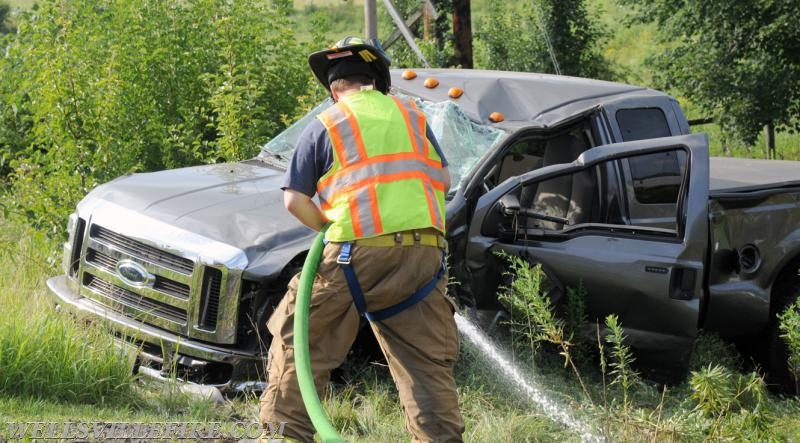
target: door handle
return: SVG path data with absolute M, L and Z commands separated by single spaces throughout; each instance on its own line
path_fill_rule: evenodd
M 696 269 L 681 268 L 675 267 L 672 272 L 670 286 L 670 298 L 680 300 L 689 300 L 693 298 L 694 289 L 696 281 L 697 273 Z

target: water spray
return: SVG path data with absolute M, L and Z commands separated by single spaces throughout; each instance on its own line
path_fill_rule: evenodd
M 506 377 L 515 383 L 521 392 L 525 394 L 528 399 L 538 405 L 547 417 L 562 424 L 568 428 L 580 434 L 582 442 L 601 442 L 605 441 L 604 437 L 595 435 L 591 427 L 586 423 L 579 420 L 570 413 L 567 408 L 550 398 L 546 392 L 527 381 L 520 370 L 513 365 L 509 359 L 502 355 L 497 345 L 477 326 L 460 314 L 456 313 L 455 320 L 459 330 L 470 342 L 481 350 L 483 355 L 492 360 Z

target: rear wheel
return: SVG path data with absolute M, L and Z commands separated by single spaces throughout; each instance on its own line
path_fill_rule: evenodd
M 798 394 L 798 386 L 796 379 L 796 372 L 790 369 L 788 362 L 791 350 L 781 336 L 780 323 L 778 316 L 786 311 L 800 296 L 800 261 L 795 261 L 790 268 L 779 277 L 772 291 L 771 297 L 775 300 L 771 310 L 771 320 L 768 328 L 765 368 L 767 372 L 767 382 L 774 387 L 786 393 Z

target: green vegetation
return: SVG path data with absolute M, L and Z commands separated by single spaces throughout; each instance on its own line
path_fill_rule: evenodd
M 130 374 L 131 358 L 114 346 L 102 327 L 57 313 L 44 285 L 45 278 L 59 273 L 60 237 L 67 214 L 88 190 L 120 174 L 245 158 L 323 95 L 310 79 L 305 56 L 344 35 L 363 33 L 363 3 L 356 0 L 297 0 L 293 9 L 289 2 L 203 0 L 192 2 L 148 1 L 41 0 L 34 16 L 30 0 L 0 1 L 0 48 L 0 89 L 0 307 L 0 420 L 75 421 L 257 421 L 256 398 L 231 399 L 220 405 L 188 397 L 172 385 L 150 385 Z M 527 378 L 613 441 L 726 441 L 797 440 L 800 436 L 800 401 L 768 394 L 758 374 L 744 370 L 742 358 L 731 345 L 705 334 L 698 341 L 688 381 L 668 388 L 641 380 L 626 346 L 622 327 L 613 316 L 598 327 L 595 343 L 576 333 L 586 326 L 583 289 L 571 288 L 561 317 L 541 294 L 547 286 L 538 270 L 518 261 L 515 284 L 505 296 L 513 322 L 494 331 Z M 457 375 L 467 441 L 579 441 L 581 436 L 548 418 L 496 370 L 474 346 L 464 340 Z M 614 79 L 648 86 L 672 88 L 690 118 L 715 117 L 726 106 L 712 106 L 691 88 L 666 82 L 651 61 L 665 46 L 655 22 L 628 22 L 628 10 L 615 0 L 587 1 L 584 18 L 596 20 L 601 53 Z M 406 441 L 395 389 L 385 368 L 377 364 L 352 362 L 342 370 L 344 383 L 335 384 L 325 407 L 347 441 Z M 473 0 L 476 58 L 482 67 L 498 67 L 497 56 L 537 53 L 537 57 L 516 57 L 514 68 L 547 71 L 550 66 L 530 2 L 493 3 Z M 694 129 L 709 133 L 712 154 L 766 158 L 760 119 L 746 138 L 734 127 L 709 124 Z M 798 368 L 800 309 L 795 306 L 781 317 L 794 371 Z M 781 130 L 776 135 L 777 157 L 800 160 L 800 135 Z M 430 61 L 445 63 L 449 46 L 420 42 Z M 393 54 L 398 65 L 414 62 L 401 40 Z M 764 31 L 783 32 L 800 22 L 794 20 Z M 382 16 L 381 37 L 388 35 L 388 20 Z M 748 62 L 744 74 L 758 67 Z M 19 25 L 20 33 L 4 33 Z M 734 110 L 748 109 L 738 101 Z
M 35 14 L 22 13 L 17 22 L 21 32 L 7 36 L 7 56 L 0 58 L 0 136 L 0 168 L 13 193 L 4 203 L 5 209 L 43 232 L 58 233 L 77 200 L 92 188 L 121 174 L 247 158 L 257 153 L 260 145 L 284 127 L 289 119 L 298 114 L 299 99 L 310 87 L 305 58 L 306 49 L 296 42 L 288 15 L 292 8 L 284 2 L 203 0 L 196 2 L 104 1 L 101 8 L 96 1 L 84 0 L 65 2 L 42 0 Z
M 764 381 L 756 372 L 744 373 L 740 371 L 741 358 L 732 346 L 711 335 L 701 335 L 697 343 L 688 379 L 678 386 L 660 387 L 643 379 L 634 368 L 635 359 L 626 344 L 622 326 L 614 315 L 604 320 L 605 337 L 601 338 L 599 325 L 595 352 L 599 354 L 599 374 L 596 365 L 570 359 L 568 335 L 564 333 L 564 323 L 555 313 L 557 307 L 551 304 L 547 290 L 547 279 L 540 266 L 532 266 L 520 257 L 507 257 L 513 282 L 500 297 L 513 316 L 509 322 L 511 334 L 531 346 L 527 349 L 516 347 L 519 361 L 534 360 L 539 373 L 559 370 L 555 365 L 565 357 L 573 369 L 569 371 L 561 367 L 561 374 L 582 370 L 559 388 L 560 392 L 571 392 L 564 385 L 590 390 L 593 395 L 572 395 L 572 407 L 597 424 L 596 428 L 612 441 L 641 441 L 644 434 L 647 441 L 746 441 L 793 440 L 798 437 L 798 419 L 784 415 L 797 412 L 797 400 L 774 397 L 768 393 Z M 549 352 L 538 351 L 543 341 L 557 345 L 557 350 Z M 800 313 L 788 310 L 793 319 L 785 319 L 786 324 L 794 326 Z M 515 311 L 526 320 L 522 323 L 514 318 Z M 786 423 L 787 427 L 777 428 L 775 422 Z M 596 403 L 592 397 L 601 399 Z
M 118 421 L 163 422 L 167 418 L 174 421 L 253 421 L 253 401 L 215 405 L 207 401 L 191 397 L 169 384 L 153 386 L 138 382 L 131 372 L 132 362 L 129 355 L 113 343 L 111 337 L 97 324 L 89 324 L 56 311 L 45 286 L 45 276 L 58 273 L 49 255 L 58 246 L 39 232 L 9 222 L 0 216 L 0 304 L 3 314 L 0 318 L 0 422 L 15 421 Z M 0 430 L 0 440 L 4 440 L 9 428 L 2 426 Z
M 587 2 L 583 0 L 555 1 L 538 0 L 533 2 L 512 4 L 496 3 L 478 23 L 474 37 L 476 49 L 475 67 L 493 69 L 550 73 L 613 80 L 616 75 L 601 49 L 608 34 L 598 23 L 597 16 L 588 14 Z
M 38 1 L 34 0 L 4 0 L 7 4 L 14 8 L 25 10 L 31 8 Z
M 4 265 L 0 271 L 0 302 L 4 313 L 0 327 L 0 391 L 5 394 L 21 394 L 66 402 L 90 402 L 103 404 L 117 397 L 123 402 L 130 396 L 130 365 L 126 355 L 111 347 L 111 337 L 96 328 L 85 328 L 77 322 L 54 311 L 53 306 L 45 303 L 41 296 L 45 291 L 42 276 L 55 271 L 52 267 L 46 265 L 43 255 L 48 250 L 41 247 L 52 246 L 41 238 L 41 234 L 8 225 L 0 234 L 3 246 L 0 256 Z
M 657 23 L 660 31 L 656 34 L 658 46 L 650 58 L 656 86 L 690 95 L 693 102 L 736 138 L 751 145 L 764 127 L 769 125 L 786 130 L 797 131 L 800 127 L 797 111 L 800 107 L 800 53 L 797 42 L 800 38 L 800 23 L 795 19 L 800 13 L 800 5 L 795 1 L 709 1 L 692 0 L 683 2 L 679 5 L 669 0 L 658 1 L 620 0 L 620 4 L 627 6 L 635 12 L 634 17 L 646 23 Z

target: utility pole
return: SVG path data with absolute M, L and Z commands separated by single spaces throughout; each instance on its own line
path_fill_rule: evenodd
M 365 0 L 364 6 L 365 20 L 365 28 L 366 38 L 371 39 L 375 39 L 372 41 L 377 41 L 378 36 L 377 29 L 377 21 L 376 0 Z
M 453 0 L 453 26 L 455 61 L 461 68 L 468 69 L 473 69 L 472 33 L 471 28 L 471 8 L 470 4 L 471 0 Z
M 421 50 L 414 40 L 413 34 L 399 13 L 391 0 L 383 0 L 386 8 L 396 25 L 398 29 L 405 38 L 408 44 L 418 57 L 424 67 L 430 67 Z M 378 43 L 377 26 L 376 0 L 365 0 L 365 30 L 367 38 L 373 39 L 373 42 Z
M 768 123 L 765 127 L 765 138 L 767 151 L 766 152 L 768 159 L 777 159 L 776 153 L 775 136 L 775 131 L 773 123 Z

